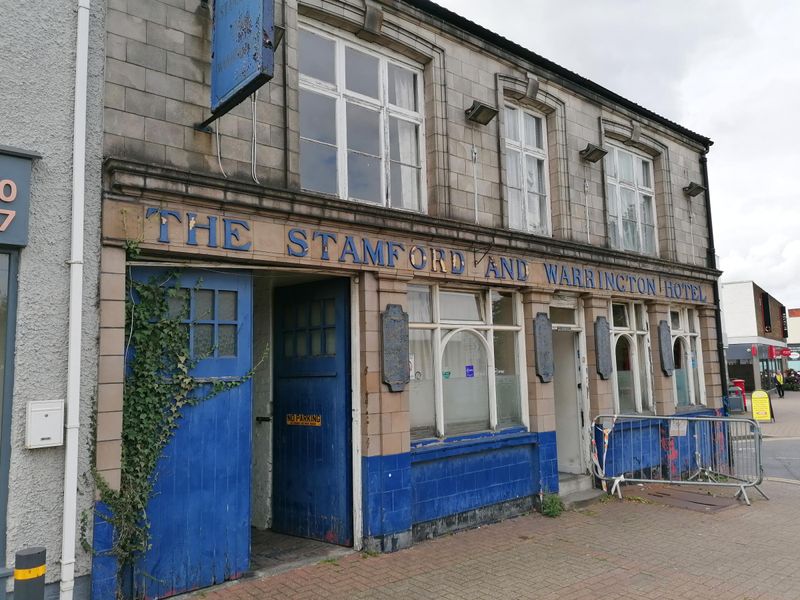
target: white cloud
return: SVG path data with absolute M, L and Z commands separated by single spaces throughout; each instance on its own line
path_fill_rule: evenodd
M 438 0 L 442 5 L 640 104 L 714 140 L 709 157 L 710 185 L 716 244 L 725 280 L 752 279 L 790 307 L 800 307 L 800 215 L 796 216 L 798 195 L 793 179 L 800 163 L 800 108 L 800 72 L 795 63 L 800 51 L 800 38 L 796 26 L 800 19 L 800 3 L 771 0 L 678 0 L 659 2 L 640 0 L 573 0 L 567 4 L 542 0 L 495 0 L 489 3 L 472 0 Z

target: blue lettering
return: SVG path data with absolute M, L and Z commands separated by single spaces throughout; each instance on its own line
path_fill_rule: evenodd
M 158 213 L 160 219 L 159 234 L 158 241 L 162 243 L 169 243 L 170 239 L 169 236 L 168 217 L 173 217 L 179 223 L 181 223 L 181 218 L 178 212 L 175 211 L 151 207 L 146 210 L 146 219 Z
M 636 280 L 637 289 L 640 294 L 644 294 L 645 292 L 645 280 L 641 277 Z
M 492 273 L 495 279 L 502 279 L 498 268 L 493 258 L 489 257 L 488 259 L 487 268 L 484 276 L 488 278 L 490 273 Z
M 698 286 L 692 285 L 691 286 L 691 297 L 692 301 L 697 301 L 698 297 L 698 293 L 699 289 Z
M 517 280 L 523 282 L 528 280 L 529 271 L 527 261 L 520 259 L 516 259 Z
M 451 251 L 451 273 L 455 275 L 460 275 L 464 273 L 465 267 L 465 257 L 462 251 Z
M 558 271 L 558 267 L 556 264 L 552 264 L 544 263 L 545 270 L 547 279 L 549 284 L 554 285 L 556 284 L 556 282 Z
M 506 274 L 510 279 L 514 280 L 513 264 L 511 258 L 501 257 L 501 279 L 506 279 Z
M 368 257 L 373 265 L 381 266 L 385 266 L 384 248 L 385 244 L 383 240 L 378 240 L 374 248 L 371 246 L 370 242 L 367 238 L 363 238 L 362 242 L 363 244 L 363 250 L 364 264 L 368 264 Z
M 290 256 L 299 257 L 303 257 L 307 256 L 308 250 L 308 245 L 306 241 L 307 238 L 305 230 L 297 228 L 293 228 L 288 231 L 289 246 L 287 244 L 287 252 Z M 297 245 L 297 249 L 293 248 L 291 244 Z
M 664 283 L 664 292 L 666 297 L 669 298 L 673 298 L 674 296 L 672 283 L 668 281 L 667 281 L 665 282 Z
M 427 254 L 425 250 L 417 246 L 412 246 L 412 247 L 409 253 L 409 260 L 412 267 L 416 270 L 421 270 L 425 268 L 427 264 Z M 415 255 L 419 255 L 419 262 L 415 261 Z
M 447 273 L 447 268 L 445 258 L 445 250 L 440 248 L 431 248 L 431 264 L 433 272 L 438 272 Z
M 656 294 L 656 283 L 655 279 L 649 277 L 646 281 L 646 286 L 647 294 L 655 296 Z
M 326 261 L 330 260 L 329 253 L 329 241 L 334 241 L 332 242 L 337 243 L 337 236 L 338 235 L 321 231 L 315 231 L 312 235 L 312 240 L 321 239 L 321 259 Z
M 346 236 L 344 246 L 340 255 L 338 262 L 346 262 L 345 257 L 350 256 L 353 264 L 363 264 L 358 254 L 356 246 L 352 236 Z
M 614 274 L 609 272 L 605 272 L 604 275 L 605 285 L 605 289 L 610 290 L 617 290 L 615 282 Z
M 188 224 L 187 245 L 197 245 L 196 235 L 197 229 L 204 229 L 208 231 L 208 247 L 217 248 L 217 216 L 208 216 L 208 225 L 201 225 L 197 224 L 197 214 L 189 212 L 191 213 L 187 213 Z
M 388 255 L 388 267 L 395 267 L 395 261 L 398 260 L 398 252 L 405 249 L 404 245 L 400 243 L 390 241 L 387 243 Z
M 706 296 L 704 296 L 702 288 L 702 286 L 698 286 L 699 290 L 699 300 L 702 302 L 707 302 L 707 300 Z
M 243 251 L 249 250 L 253 243 L 249 242 L 242 244 L 234 244 L 234 240 L 239 243 L 240 239 L 240 232 L 238 229 L 234 229 L 234 225 L 237 225 L 246 231 L 250 231 L 250 227 L 247 221 L 236 219 L 223 218 L 223 224 L 224 240 L 223 249 Z
M 572 284 L 570 278 L 568 269 L 564 266 L 562 266 L 560 279 L 559 280 L 559 285 L 564 285 L 571 286 Z
M 595 289 L 594 276 L 594 271 L 591 269 L 586 269 L 585 272 L 586 287 L 591 289 Z
M 617 275 L 616 278 L 616 289 L 619 291 L 624 292 L 626 291 L 625 284 L 625 276 L 623 275 Z
M 581 269 L 574 267 L 573 266 L 572 273 L 573 285 L 576 287 L 583 287 Z

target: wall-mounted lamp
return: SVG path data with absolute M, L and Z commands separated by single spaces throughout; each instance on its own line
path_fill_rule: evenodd
M 684 193 L 690 197 L 694 197 L 705 191 L 707 189 L 703 186 L 695 182 L 691 182 L 689 185 L 683 188 Z
M 465 110 L 465 113 L 467 120 L 482 125 L 486 125 L 492 121 L 498 114 L 498 110 L 490 106 L 479 101 L 474 100 L 472 106 Z
M 588 143 L 586 148 L 579 152 L 581 158 L 588 162 L 595 163 L 602 159 L 608 152 L 608 151 L 599 146 L 589 143 Z

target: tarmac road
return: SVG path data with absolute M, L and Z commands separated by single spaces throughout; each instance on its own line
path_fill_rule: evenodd
M 800 480 L 800 438 L 764 438 L 762 446 L 762 459 L 764 467 L 765 476 L 770 477 L 786 479 Z

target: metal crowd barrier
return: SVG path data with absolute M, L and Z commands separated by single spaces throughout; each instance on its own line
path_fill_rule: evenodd
M 593 422 L 591 446 L 594 475 L 600 480 L 604 491 L 621 496 L 620 484 L 625 483 L 652 483 L 734 487 L 739 488 L 736 496 L 751 505 L 745 488 L 754 487 L 764 498 L 769 499 L 759 487 L 763 479 L 761 445 L 762 439 L 760 427 L 753 419 L 731 417 L 697 416 L 599 415 Z M 610 492 L 607 487 L 611 483 Z

